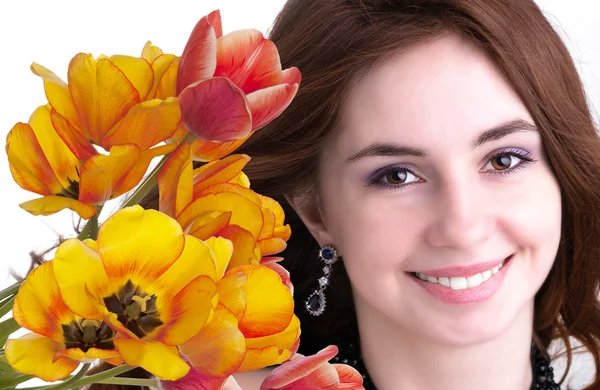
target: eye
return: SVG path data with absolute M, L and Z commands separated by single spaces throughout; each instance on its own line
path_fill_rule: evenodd
M 395 167 L 388 167 L 375 174 L 369 181 L 368 185 L 379 187 L 402 187 L 419 181 L 420 180 L 413 172 L 408 169 L 400 167 Z
M 532 162 L 533 160 L 524 153 L 519 151 L 505 151 L 492 156 L 484 168 L 484 171 L 507 173 L 515 169 L 520 167 L 523 163 Z

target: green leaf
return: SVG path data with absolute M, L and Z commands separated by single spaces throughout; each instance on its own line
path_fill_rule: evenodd
M 13 370 L 11 366 L 8 363 L 3 352 L 0 355 L 0 390 L 9 389 L 15 389 L 17 385 L 33 378 L 34 376 L 24 375 Z
M 0 323 L 0 347 L 3 348 L 5 343 L 9 336 L 11 334 L 15 332 L 21 328 L 16 322 L 13 317 L 8 319 Z M 1 374 L 0 378 L 2 378 Z

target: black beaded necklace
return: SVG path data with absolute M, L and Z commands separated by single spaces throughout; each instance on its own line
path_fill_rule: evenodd
M 531 354 L 533 381 L 530 390 L 560 390 L 560 386 L 555 383 L 553 369 L 548 361 L 533 343 L 531 350 Z M 377 390 L 369 376 L 363 361 L 362 356 L 358 348 L 354 344 L 341 341 L 337 344 L 341 352 L 331 360 L 332 363 L 337 363 L 348 364 L 357 370 L 363 376 L 363 385 L 366 390 Z

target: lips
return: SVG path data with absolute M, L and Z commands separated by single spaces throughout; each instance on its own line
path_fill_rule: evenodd
M 417 278 L 416 273 L 418 272 L 425 275 L 438 278 L 443 277 L 466 277 L 481 273 L 487 270 L 491 270 L 493 268 L 498 266 L 504 262 L 506 264 L 511 260 L 514 255 L 513 253 L 505 258 L 476 264 L 468 266 L 448 267 L 440 269 L 436 269 L 410 272 L 407 273 Z

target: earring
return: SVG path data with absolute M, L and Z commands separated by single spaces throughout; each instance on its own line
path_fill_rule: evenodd
M 325 265 L 323 269 L 324 276 L 318 279 L 319 284 L 319 288 L 309 295 L 308 299 L 305 302 L 305 310 L 310 314 L 314 316 L 320 316 L 325 311 L 326 305 L 325 290 L 329 284 L 329 278 L 332 272 L 332 266 L 338 261 L 338 255 L 334 247 L 326 245 L 320 248 L 319 255 L 320 260 L 324 262 Z

